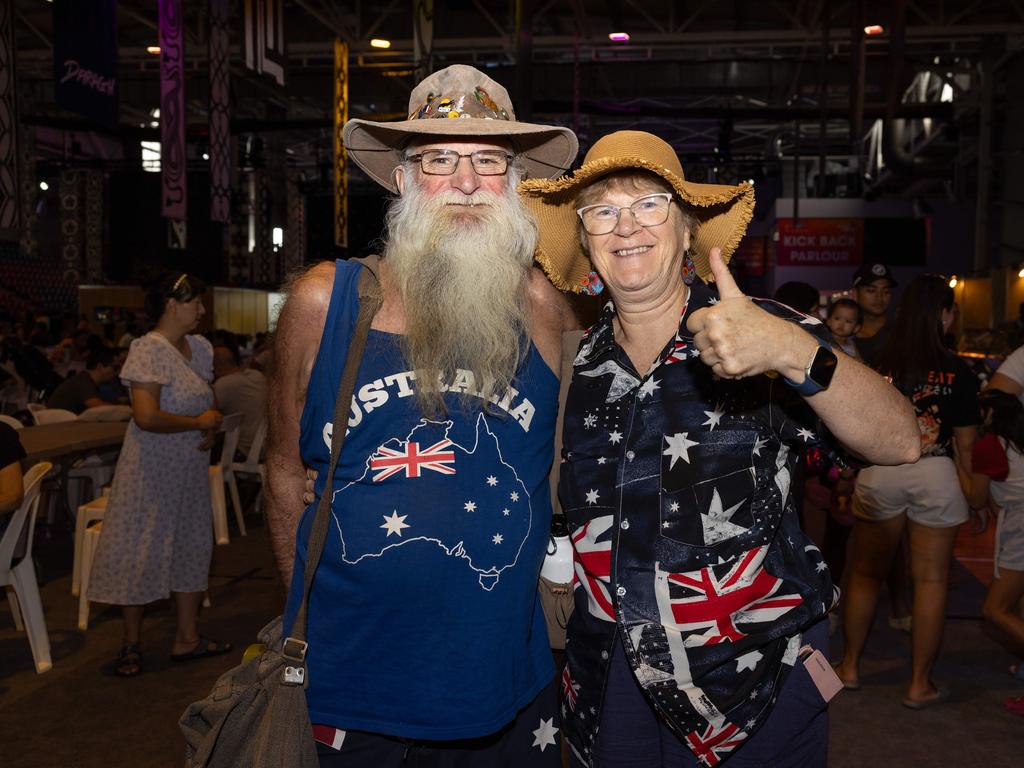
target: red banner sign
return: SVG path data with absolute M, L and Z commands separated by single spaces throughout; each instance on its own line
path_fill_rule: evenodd
M 740 243 L 732 259 L 737 269 L 738 273 L 744 276 L 763 276 L 766 271 L 766 245 L 765 238 L 761 236 L 753 236 L 747 235 Z
M 801 219 L 797 221 L 787 218 L 778 220 L 778 237 L 776 243 L 776 266 L 848 266 L 861 264 L 863 259 L 863 219 Z

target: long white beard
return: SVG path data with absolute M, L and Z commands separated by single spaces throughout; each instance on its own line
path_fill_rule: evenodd
M 416 374 L 418 403 L 424 415 L 434 416 L 445 412 L 439 381 L 451 383 L 458 368 L 473 372 L 476 390 L 486 397 L 507 392 L 525 350 L 525 291 L 537 240 L 537 223 L 521 203 L 511 179 L 508 190 L 502 195 L 479 191 L 468 197 L 453 190 L 427 196 L 416 182 L 408 185 L 403 196 L 392 203 L 387 215 L 388 240 L 384 250 L 386 262 L 404 310 L 403 354 Z

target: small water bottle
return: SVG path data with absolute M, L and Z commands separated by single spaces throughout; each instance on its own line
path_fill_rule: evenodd
M 573 561 L 573 549 L 566 522 L 562 515 L 553 515 L 550 531 L 551 535 L 540 575 L 554 583 L 567 584 L 572 581 L 574 572 Z

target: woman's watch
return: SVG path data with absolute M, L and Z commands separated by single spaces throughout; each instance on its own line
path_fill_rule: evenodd
M 784 377 L 783 380 L 799 394 L 803 396 L 810 396 L 828 388 L 831 383 L 838 361 L 831 345 L 815 337 L 815 340 L 819 345 L 806 368 L 804 382 L 798 383 Z

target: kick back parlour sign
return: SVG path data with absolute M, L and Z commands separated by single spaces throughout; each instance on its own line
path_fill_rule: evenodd
M 118 126 L 118 96 L 116 0 L 55 0 L 53 9 L 54 27 L 54 78 L 55 100 L 61 107 L 77 113 L 97 123 L 113 128 Z
M 848 266 L 861 264 L 863 260 L 864 226 L 863 219 L 825 218 L 815 219 L 811 218 L 795 220 L 791 218 L 778 219 L 775 246 L 776 266 Z

